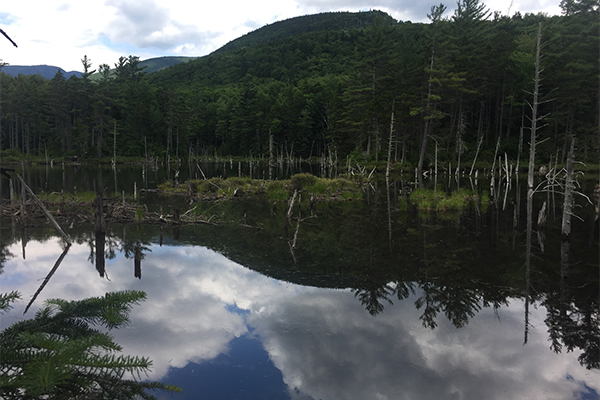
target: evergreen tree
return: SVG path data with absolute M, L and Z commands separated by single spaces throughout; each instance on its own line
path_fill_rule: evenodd
M 157 382 L 140 382 L 136 377 L 150 369 L 152 363 L 149 358 L 117 355 L 122 349 L 107 333 L 102 332 L 99 328 L 116 329 L 128 323 L 128 315 L 132 307 L 145 299 L 145 293 L 137 291 L 108 292 L 105 296 L 76 301 L 53 299 L 47 300 L 44 307 L 39 310 L 33 319 L 20 321 L 0 332 L 0 396 L 4 399 L 33 399 L 42 398 L 65 399 L 154 399 L 146 390 L 162 389 L 180 392 L 179 388 Z M 0 295 L 0 310 L 6 311 L 10 307 L 10 303 L 18 298 L 18 292 Z

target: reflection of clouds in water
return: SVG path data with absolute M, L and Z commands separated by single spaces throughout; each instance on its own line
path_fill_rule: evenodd
M 266 298 L 271 299 L 280 295 L 283 287 L 276 281 L 249 270 L 208 249 L 201 247 L 153 247 L 142 263 L 143 279 L 139 280 L 133 277 L 133 260 L 119 256 L 114 260 L 107 260 L 106 272 L 111 281 L 100 278 L 94 267 L 87 261 L 89 246 L 75 244 L 54 276 L 35 303 L 28 315 L 32 315 L 45 299 L 52 298 L 78 299 L 102 295 L 107 292 L 131 289 L 146 291 L 147 300 L 134 308 L 130 315 L 132 322 L 128 327 L 110 332 L 127 353 L 151 357 L 154 369 L 148 378 L 159 379 L 165 375 L 169 367 L 184 367 L 189 361 L 199 362 L 213 358 L 227 350 L 228 342 L 248 332 L 242 316 L 227 310 L 227 306 L 235 304 L 242 309 L 251 309 L 256 299 Z M 16 259 L 8 261 L 2 280 L 9 284 L 1 284 L 2 291 L 19 290 L 27 302 L 61 253 L 56 240 L 49 245 L 31 241 L 27 246 L 28 260 Z M 24 305 L 19 304 L 9 318 L 3 319 L 2 324 L 7 325 L 20 318 Z M 25 277 L 18 281 L 14 279 L 18 274 Z M 20 248 L 18 242 L 11 251 Z
M 315 295 L 287 300 L 279 304 L 278 311 L 264 319 L 251 320 L 257 327 L 257 333 L 264 338 L 265 346 L 276 366 L 282 370 L 285 381 L 292 389 L 296 388 L 314 398 L 359 399 L 384 398 L 402 398 L 405 393 L 418 392 L 418 387 L 434 387 L 437 381 L 424 374 L 425 361 L 409 332 L 410 324 L 393 324 L 389 318 L 372 318 L 348 292 L 325 292 Z
M 531 399 L 561 399 L 578 398 L 578 393 L 584 390 L 582 380 L 598 392 L 598 371 L 587 371 L 578 364 L 576 354 L 557 356 L 550 351 L 543 319 L 543 308 L 538 311 L 532 321 L 538 328 L 527 345 L 523 346 L 523 304 L 516 301 L 508 308 L 500 311 L 501 320 L 496 319 L 492 310 L 484 309 L 464 329 L 457 329 L 444 318 L 438 318 L 439 327 L 434 330 L 421 328 L 418 312 L 410 299 L 387 308 L 383 314 L 374 318 L 365 312 L 351 294 L 323 292 L 317 296 L 300 296 L 279 302 L 275 311 L 265 319 L 251 319 L 276 366 L 280 368 L 289 387 L 316 398 L 357 399 L 385 398 L 434 399 L 444 398 L 471 399 L 489 398 L 500 399 L 526 398 Z M 568 374 L 575 374 L 573 380 L 567 380 Z
M 257 329 L 254 333 L 263 343 L 275 365 L 280 369 L 293 397 L 299 397 L 298 392 L 316 398 L 356 399 L 389 398 L 508 398 L 574 398 L 582 380 L 598 391 L 598 371 L 587 371 L 579 365 L 573 353 L 556 356 L 549 349 L 543 309 L 533 310 L 531 321 L 534 326 L 529 343 L 523 347 L 523 305 L 519 300 L 500 310 L 500 321 L 489 308 L 476 315 L 465 328 L 458 330 L 442 316 L 437 317 L 438 328 L 433 331 L 422 327 L 412 300 L 396 301 L 377 317 L 371 317 L 349 291 L 308 288 L 273 280 L 234 263 L 217 253 L 202 247 L 153 247 L 142 263 L 143 279 L 133 278 L 133 260 L 122 257 L 106 262 L 111 282 L 101 278 L 87 259 L 89 252 L 87 245 L 74 245 L 58 272 L 37 301 L 38 305 L 50 297 L 73 299 L 102 295 L 107 291 L 133 289 L 146 291 L 149 299 L 131 312 L 132 325 L 112 333 L 127 353 L 148 356 L 155 361 L 149 379 L 161 379 L 171 366 L 182 367 L 191 361 L 198 362 L 211 359 L 226 351 L 231 340 L 248 332 L 247 324 Z M 27 301 L 61 252 L 56 242 L 42 244 L 31 242 L 28 246 L 28 260 L 10 259 L 1 280 L 3 291 L 19 289 Z M 250 314 L 235 312 L 234 304 Z M 16 254 L 20 244 L 9 250 Z M 17 274 L 25 280 L 17 284 Z M 20 306 L 10 316 L 18 315 Z

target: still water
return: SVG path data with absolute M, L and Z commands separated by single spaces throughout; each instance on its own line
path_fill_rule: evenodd
M 184 182 L 188 179 L 199 179 L 217 177 L 227 178 L 238 176 L 249 177 L 255 179 L 289 179 L 293 174 L 307 172 L 319 176 L 326 176 L 331 177 L 337 173 L 337 168 L 312 164 L 305 162 L 291 163 L 278 163 L 269 171 L 267 163 L 259 161 L 241 162 L 225 159 L 219 162 L 209 162 L 170 164 L 159 163 L 145 164 L 117 164 L 114 169 L 109 165 L 87 165 L 56 163 L 51 165 L 20 165 L 11 167 L 23 177 L 27 184 L 37 192 L 65 192 L 73 194 L 79 192 L 97 192 L 99 172 L 102 178 L 104 192 L 106 196 L 118 195 L 122 193 L 131 194 L 134 189 L 155 189 L 157 185 L 167 180 Z M 0 183 L 0 194 L 2 199 L 9 199 L 9 186 L 4 178 Z
M 286 225 L 287 204 L 240 200 L 214 206 L 222 224 L 175 227 L 143 225 L 115 225 L 107 228 L 104 252 L 105 267 L 99 271 L 92 226 L 65 227 L 74 242 L 62 264 L 25 316 L 24 309 L 65 246 L 49 227 L 23 227 L 13 221 L 2 219 L 0 242 L 6 258 L 0 279 L 1 291 L 19 290 L 24 298 L 12 311 L 2 316 L 1 327 L 32 316 L 46 298 L 80 299 L 126 289 L 145 290 L 148 299 L 131 311 L 131 325 L 111 333 L 127 354 L 151 357 L 154 366 L 147 378 L 181 386 L 183 393 L 153 393 L 163 399 L 483 399 L 598 399 L 600 394 L 598 297 L 600 248 L 598 242 L 598 228 L 588 208 L 581 206 L 582 221 L 574 221 L 568 271 L 561 270 L 559 221 L 550 217 L 545 229 L 534 241 L 534 259 L 528 276 L 525 269 L 524 213 L 513 214 L 519 208 L 492 204 L 484 209 L 467 209 L 459 214 L 440 216 L 388 207 L 385 193 L 374 191 L 360 201 L 303 206 L 291 226 Z

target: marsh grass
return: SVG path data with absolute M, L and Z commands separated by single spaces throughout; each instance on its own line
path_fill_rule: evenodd
M 444 196 L 443 192 L 424 189 L 418 188 L 413 191 L 410 195 L 409 199 L 410 203 L 417 206 L 419 210 L 435 210 L 435 207 L 439 201 L 443 200 Z
M 144 211 L 145 211 L 143 207 L 137 207 L 135 213 L 135 218 L 136 222 L 143 222 L 144 218 Z
M 424 189 L 417 189 L 410 194 L 410 203 L 417 206 L 420 211 L 435 211 L 443 213 L 461 211 L 467 207 L 475 204 L 480 198 L 482 205 L 486 204 L 490 197 L 485 192 L 480 196 L 475 192 L 463 189 L 447 194 L 443 192 Z
M 194 180 L 190 182 L 193 194 L 207 199 L 216 198 L 230 198 L 235 195 L 264 195 L 272 201 L 281 201 L 289 199 L 295 190 L 322 199 L 333 200 L 337 199 L 348 200 L 354 200 L 362 198 L 361 184 L 344 178 L 329 179 L 317 177 L 307 173 L 293 175 L 289 180 L 281 180 L 267 181 L 247 178 L 233 177 L 225 179 L 219 178 L 213 178 L 209 180 Z M 188 194 L 188 185 L 184 183 L 174 188 L 172 182 L 168 181 L 159 185 L 158 189 L 165 194 Z
M 265 184 L 263 193 L 267 192 L 266 193 L 269 199 L 276 201 L 281 201 L 286 200 L 290 197 L 289 190 L 285 186 L 284 181 L 267 181 Z

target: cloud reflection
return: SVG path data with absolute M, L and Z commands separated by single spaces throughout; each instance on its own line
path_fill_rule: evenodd
M 383 399 L 460 399 L 501 398 L 556 399 L 578 398 L 585 390 L 584 383 L 599 393 L 600 372 L 586 370 L 577 362 L 577 353 L 555 355 L 550 349 L 544 322 L 545 311 L 541 306 L 531 314 L 533 327 L 528 345 L 523 346 L 523 303 L 513 300 L 509 307 L 501 309 L 497 318 L 492 310 L 484 309 L 473 318 L 465 328 L 457 329 L 446 319 L 438 317 L 438 328 L 431 330 L 422 327 L 414 302 L 418 295 L 390 306 L 376 318 L 368 314 L 349 290 L 332 290 L 304 287 L 268 278 L 231 261 L 219 254 L 201 246 L 162 247 L 154 246 L 143 261 L 143 280 L 133 277 L 133 260 L 119 255 L 105 266 L 111 281 L 99 278 L 93 266 L 88 263 L 89 247 L 75 244 L 37 302 L 53 297 L 72 299 L 101 295 L 108 291 L 131 289 L 147 291 L 148 300 L 132 311 L 132 325 L 112 333 L 127 353 L 148 356 L 155 361 L 149 379 L 157 380 L 166 375 L 170 367 L 182 367 L 191 362 L 202 363 L 228 351 L 229 344 L 234 338 L 249 334 L 261 341 L 274 365 L 280 369 L 292 398 Z M 2 281 L 2 291 L 20 290 L 25 299 L 33 294 L 61 250 L 56 240 L 44 244 L 29 242 L 27 260 L 16 258 L 7 261 Z M 20 317 L 21 304 L 1 322 L 3 326 Z M 19 253 L 19 243 L 8 249 L 15 254 Z

